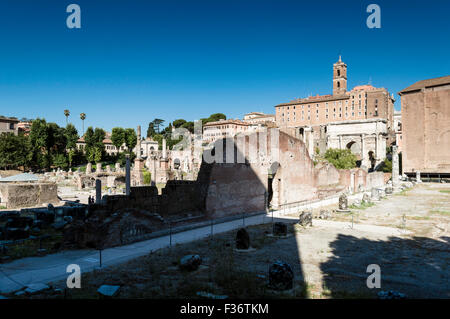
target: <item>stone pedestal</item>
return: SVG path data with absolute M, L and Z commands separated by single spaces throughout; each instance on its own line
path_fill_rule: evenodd
M 101 163 L 97 163 L 96 166 L 96 173 L 101 173 L 102 171 L 102 164 Z
M 421 175 L 420 171 L 417 171 L 416 174 L 416 182 L 418 183 L 422 183 L 421 179 Z
M 91 163 L 87 163 L 86 170 L 86 174 L 91 174 L 92 172 L 92 165 Z
M 142 186 L 143 184 L 143 170 L 145 166 L 144 160 L 136 158 L 134 162 L 134 168 L 132 172 L 132 181 L 133 186 Z

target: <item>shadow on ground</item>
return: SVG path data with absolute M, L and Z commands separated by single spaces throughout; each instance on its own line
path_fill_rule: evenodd
M 330 245 L 332 257 L 320 265 L 324 278 L 324 284 L 329 291 L 330 298 L 344 298 L 350 292 L 363 295 L 370 293 L 375 294 L 382 290 L 386 291 L 393 290 L 406 294 L 407 298 L 450 298 L 450 237 L 442 237 L 438 240 L 422 237 L 414 237 L 409 239 L 394 237 L 389 237 L 387 241 L 363 239 L 348 235 L 339 234 L 336 239 Z M 380 266 L 381 274 L 381 289 L 367 289 L 366 280 L 372 272 L 366 272 L 369 264 L 376 264 Z

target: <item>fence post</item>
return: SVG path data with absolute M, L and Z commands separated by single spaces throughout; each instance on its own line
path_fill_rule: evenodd
M 172 229 L 171 222 L 169 222 L 169 234 L 170 240 L 169 247 L 172 247 Z
M 214 219 L 211 219 L 211 240 L 213 237 L 213 229 Z

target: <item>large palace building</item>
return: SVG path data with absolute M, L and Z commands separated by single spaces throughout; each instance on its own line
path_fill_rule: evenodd
M 369 84 L 357 86 L 347 92 L 347 66 L 340 58 L 333 66 L 333 91 L 331 95 L 319 95 L 295 100 L 277 105 L 275 115 L 276 123 L 279 128 L 294 136 L 303 140 L 308 148 L 308 152 L 312 157 L 316 153 L 324 153 L 328 148 L 350 149 L 357 157 L 361 166 L 370 169 L 376 169 L 386 156 L 386 146 L 393 144 L 395 140 L 394 119 L 394 97 L 384 88 L 377 88 Z
M 385 88 L 376 88 L 371 85 L 363 85 L 354 87 L 351 91 L 347 91 L 347 65 L 339 58 L 338 62 L 334 63 L 333 68 L 333 95 L 321 95 L 313 96 L 301 99 L 296 99 L 290 102 L 276 105 L 276 122 L 279 127 L 300 127 L 307 126 L 311 127 L 323 125 L 330 123 L 345 121 L 371 119 L 386 119 L 388 130 L 393 132 L 394 99 Z

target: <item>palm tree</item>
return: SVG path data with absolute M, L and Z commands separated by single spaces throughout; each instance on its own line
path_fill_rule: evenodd
M 68 123 L 68 117 L 70 116 L 70 112 L 67 108 L 65 111 L 64 109 L 64 114 L 66 118 L 66 127 Z
M 83 124 L 81 125 L 83 125 L 82 128 L 83 128 L 82 131 L 82 133 L 83 131 L 82 136 L 84 136 L 84 120 L 86 119 L 86 115 L 85 113 L 81 113 L 80 115 L 80 119 L 81 119 Z

